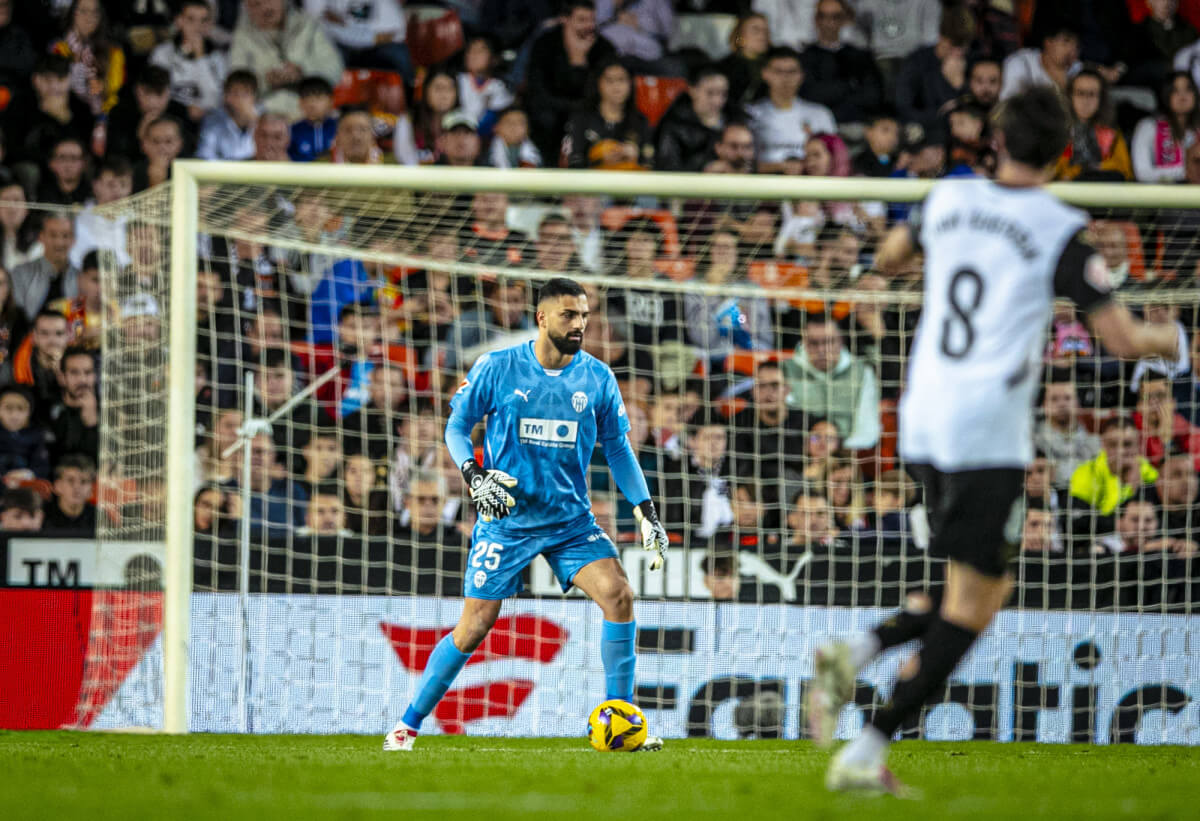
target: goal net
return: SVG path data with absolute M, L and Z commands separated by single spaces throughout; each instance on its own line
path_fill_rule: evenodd
M 128 560 L 121 586 L 96 594 L 78 724 L 93 727 L 148 725 L 195 731 L 383 733 L 404 710 L 433 647 L 458 619 L 464 575 L 491 570 L 488 544 L 471 543 L 472 511 L 442 439 L 450 398 L 479 355 L 534 338 L 533 297 L 546 277 L 567 274 L 585 283 L 591 314 L 583 348 L 613 367 L 628 409 L 632 442 L 671 540 L 665 572 L 650 572 L 624 501 L 598 455 L 590 473 L 593 513 L 616 544 L 638 598 L 637 700 L 664 736 L 795 737 L 804 735 L 800 706 L 814 648 L 827 638 L 871 626 L 912 593 L 940 585 L 945 567 L 927 554 L 929 517 L 896 449 L 897 405 L 920 308 L 920 264 L 888 281 L 871 268 L 876 245 L 887 226 L 902 222 L 924 184 L 775 178 L 421 171 L 181 164 L 174 184 L 118 206 L 127 223 L 129 265 L 104 264 L 104 289 L 115 310 L 103 338 L 102 539 L 154 543 Z M 1122 298 L 1145 315 L 1178 323 L 1181 344 L 1175 361 L 1121 362 L 1107 353 L 1067 303 L 1054 309 L 1036 414 L 1039 449 L 1013 529 L 1020 542 L 1013 601 L 958 669 L 942 699 L 902 732 L 934 738 L 1196 744 L 1197 655 L 1197 433 L 1196 198 L 1173 189 L 1078 186 L 1062 190 L 1090 209 L 1092 233 Z M 599 612 L 574 590 L 564 594 L 541 558 L 429 722 L 432 732 L 576 736 L 603 695 Z M 884 699 L 901 655 L 889 654 L 865 670 L 838 732 L 849 736 Z M 569 420 L 538 420 L 547 443 L 571 437 Z

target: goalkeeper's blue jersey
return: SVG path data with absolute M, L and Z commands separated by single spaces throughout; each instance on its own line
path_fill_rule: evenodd
M 516 346 L 487 354 L 476 362 L 452 399 L 449 429 L 467 430 L 487 416 L 483 468 L 502 470 L 519 480 L 516 488 L 510 491 L 517 503 L 509 517 L 488 526 L 503 532 L 537 530 L 569 532 L 592 523 L 586 473 L 597 441 L 626 436 L 630 426 L 614 374 L 607 365 L 581 350 L 562 371 L 548 373 L 536 359 L 531 341 Z

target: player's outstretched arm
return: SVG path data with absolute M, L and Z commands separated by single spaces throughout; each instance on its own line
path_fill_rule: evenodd
M 651 499 L 644 475 L 626 435 L 621 435 L 602 440 L 602 448 L 617 486 L 634 507 L 634 515 L 638 525 L 643 549 L 657 553 L 650 566 L 651 571 L 663 567 L 668 539 L 665 529 L 660 522 L 654 505 Z
M 1135 319 L 1125 306 L 1115 302 L 1110 302 L 1091 313 L 1089 317 L 1092 328 L 1107 350 L 1121 358 L 1133 359 L 1151 356 L 1160 356 L 1173 359 L 1177 353 L 1178 337 L 1176 327 L 1170 323 L 1148 323 Z

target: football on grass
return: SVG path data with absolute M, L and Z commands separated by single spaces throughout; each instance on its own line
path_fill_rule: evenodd
M 589 741 L 594 748 L 602 752 L 617 751 L 627 752 L 636 750 L 646 741 L 647 731 L 645 716 L 639 708 L 629 702 L 614 699 L 605 701 L 596 707 L 589 716 L 587 733 Z

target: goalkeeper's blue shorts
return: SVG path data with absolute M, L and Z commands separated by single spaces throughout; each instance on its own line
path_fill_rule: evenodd
M 586 525 L 582 528 L 551 534 L 541 533 L 521 534 L 497 528 L 494 523 L 477 522 L 473 531 L 464 580 L 464 595 L 470 598 L 500 600 L 519 593 L 523 588 L 522 573 L 539 553 L 545 557 L 565 593 L 569 590 L 578 571 L 588 564 L 603 558 L 618 558 L 617 547 L 588 514 Z

